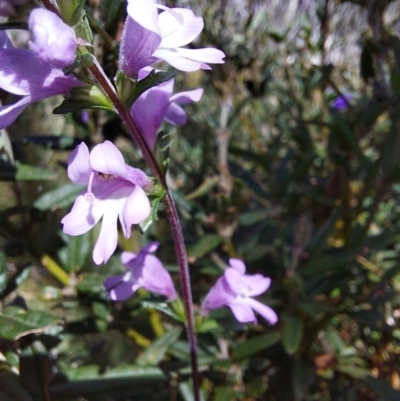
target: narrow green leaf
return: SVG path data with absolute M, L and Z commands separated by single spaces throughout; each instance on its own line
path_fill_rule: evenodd
M 59 319 L 46 312 L 38 311 L 26 311 L 17 307 L 11 306 L 3 308 L 0 318 L 0 337 L 10 340 L 16 340 L 28 334 L 42 332 L 59 322 Z
M 182 330 L 180 327 L 174 327 L 168 331 L 162 336 L 155 340 L 143 353 L 137 360 L 138 365 L 156 365 L 163 360 L 168 350 L 178 339 L 181 334 Z
M 302 319 L 300 317 L 293 315 L 288 315 L 288 314 L 283 317 L 284 324 L 282 332 L 282 344 L 286 351 L 290 354 L 294 354 L 297 350 L 300 344 L 303 337 L 304 331 L 304 327 Z
M 188 253 L 189 257 L 194 258 L 200 258 L 204 256 L 208 253 L 212 251 L 220 245 L 222 241 L 222 236 L 215 234 L 210 234 L 201 238 L 197 244 L 188 247 Z
M 67 246 L 59 251 L 58 256 L 61 262 L 64 269 L 69 272 L 78 271 L 85 264 L 88 259 L 93 247 L 92 234 L 89 232 L 82 235 L 76 236 L 71 236 L 63 235 L 63 239 L 67 242 Z
M 54 180 L 58 177 L 56 173 L 48 169 L 22 164 L 17 163 L 16 166 L 17 169 L 15 177 L 16 181 L 33 181 L 50 180 Z
M 34 203 L 34 207 L 35 207 L 43 211 L 48 210 L 54 210 L 60 208 L 67 207 L 71 205 L 84 187 L 77 185 L 73 183 L 66 183 L 39 196 Z
M 73 111 L 81 110 L 86 108 L 99 109 L 110 111 L 114 111 L 113 105 L 105 94 L 95 85 L 89 86 L 81 86 L 73 88 L 70 93 L 61 104 L 53 110 L 53 114 L 64 114 L 69 113 Z
M 257 336 L 250 339 L 240 344 L 235 347 L 232 354 L 232 358 L 236 360 L 241 360 L 257 353 L 263 350 L 268 348 L 279 341 L 280 337 L 280 333 L 276 331 Z

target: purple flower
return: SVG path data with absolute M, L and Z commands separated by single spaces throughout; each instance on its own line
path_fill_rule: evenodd
M 195 49 L 188 49 L 182 47 L 193 41 L 201 32 L 204 26 L 203 18 L 195 16 L 191 10 L 180 8 L 169 8 L 155 4 L 154 0 L 128 0 L 128 15 L 123 32 L 121 41 L 120 68 L 128 76 L 135 77 L 139 70 L 159 60 L 164 60 L 177 69 L 184 71 L 193 71 L 201 69 L 211 69 L 206 63 L 223 63 L 224 53 L 219 50 L 211 48 Z M 166 10 L 158 15 L 157 8 Z
M 140 288 L 144 288 L 149 291 L 166 296 L 170 301 L 177 297 L 173 282 L 169 273 L 163 266 L 160 260 L 156 256 L 149 254 L 156 250 L 159 245 L 156 241 L 146 246 L 136 255 L 130 252 L 123 252 L 121 256 L 121 260 L 127 271 L 126 273 L 108 278 L 104 283 L 105 288 L 109 293 L 112 300 L 117 301 L 123 301 L 129 298 Z
M 0 88 L 16 95 L 23 96 L 16 103 L 0 107 L 0 129 L 5 128 L 14 122 L 18 116 L 29 104 L 51 96 L 62 94 L 68 94 L 72 88 L 81 85 L 81 82 L 73 76 L 65 76 L 62 70 L 48 65 L 44 65 L 31 51 L 24 49 L 17 49 L 13 47 L 6 34 L 2 32 L 0 35 Z
M 154 148 L 156 141 L 158 131 L 164 119 L 168 122 L 175 125 L 182 125 L 186 123 L 187 119 L 187 115 L 181 106 L 193 102 L 199 101 L 203 93 L 203 89 L 199 88 L 194 90 L 182 92 L 172 95 L 174 83 L 174 79 L 170 80 L 148 90 L 139 97 L 133 105 L 131 109 L 131 114 L 141 129 L 150 148 Z M 150 73 L 151 69 L 147 68 L 139 71 L 139 79 L 143 79 Z
M 108 141 L 95 146 L 90 153 L 86 145 L 82 143 L 72 152 L 68 165 L 68 176 L 74 183 L 87 186 L 87 190 L 78 196 L 70 212 L 62 220 L 64 233 L 71 235 L 80 235 L 90 231 L 102 218 L 102 224 L 99 236 L 93 251 L 93 259 L 96 264 L 105 263 L 116 249 L 118 237 L 117 222 L 119 218 L 125 238 L 129 238 L 132 224 L 138 224 L 145 220 L 150 214 L 151 210 L 150 202 L 143 188 L 148 188 L 151 184 L 150 179 L 140 170 L 126 165 L 122 155 L 115 145 Z
M 32 35 L 32 39 L 29 43 L 30 48 L 43 64 L 58 68 L 63 68 L 72 64 L 75 60 L 77 45 L 75 33 L 73 29 L 67 25 L 54 13 L 42 8 L 36 8 L 30 13 L 29 20 L 29 28 Z
M 270 286 L 271 280 L 259 274 L 253 275 L 245 275 L 246 266 L 240 259 L 229 259 L 230 267 L 225 270 L 224 274 L 211 289 L 204 300 L 202 310 L 206 313 L 213 309 L 220 308 L 227 305 L 232 311 L 236 319 L 243 324 L 248 322 L 257 323 L 254 311 L 258 313 L 272 324 L 276 323 L 278 319 L 277 315 L 271 308 L 252 298 L 265 292 Z
M 336 110 L 345 110 L 347 109 L 352 98 L 352 96 L 351 95 L 345 94 L 346 95 L 336 97 L 332 103 L 332 107 Z

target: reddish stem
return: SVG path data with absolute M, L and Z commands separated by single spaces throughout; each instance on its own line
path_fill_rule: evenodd
M 175 250 L 180 271 L 180 278 L 187 322 L 186 327 L 190 349 L 194 396 L 196 401 L 200 401 L 199 388 L 199 375 L 197 361 L 197 341 L 195 331 L 194 314 L 188 262 L 181 225 L 176 207 L 162 172 L 145 140 L 141 131 L 128 110 L 123 105 L 115 89 L 99 64 L 94 58 L 94 64 L 89 68 L 112 103 L 117 113 L 125 124 L 133 140 L 141 150 L 144 158 L 153 175 L 158 177 L 166 192 L 164 200 L 171 231 L 174 242 Z

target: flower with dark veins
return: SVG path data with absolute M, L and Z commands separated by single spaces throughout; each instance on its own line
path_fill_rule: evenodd
M 238 259 L 229 259 L 230 265 L 225 271 L 223 276 L 218 279 L 205 298 L 202 307 L 203 312 L 207 313 L 212 310 L 226 306 L 230 308 L 237 320 L 242 323 L 258 323 L 254 311 L 258 313 L 264 318 L 272 324 L 276 323 L 278 318 L 275 312 L 268 306 L 254 299 L 253 297 L 260 295 L 268 289 L 271 283 L 271 279 L 263 276 L 261 274 L 249 275 L 245 274 L 246 268 L 244 263 Z
M 150 189 L 152 182 L 142 170 L 126 165 L 122 155 L 116 146 L 108 141 L 95 146 L 90 153 L 86 145 L 82 143 L 75 149 L 70 158 L 68 166 L 68 176 L 74 184 L 87 185 L 87 190 L 78 196 L 70 212 L 62 220 L 63 232 L 70 235 L 80 235 L 90 231 L 102 218 L 102 224 L 99 236 L 93 251 L 93 259 L 96 264 L 105 263 L 116 249 L 118 237 L 117 220 L 121 223 L 123 233 L 126 238 L 130 237 L 131 225 L 142 223 L 151 213 L 151 204 L 144 190 Z
M 121 260 L 127 271 L 126 273 L 108 278 L 104 283 L 105 288 L 109 293 L 111 299 L 115 301 L 123 301 L 128 299 L 140 288 L 144 288 L 151 292 L 163 295 L 169 300 L 175 299 L 177 295 L 173 282 L 170 275 L 156 256 L 150 254 L 160 246 L 156 241 L 144 247 L 143 247 L 137 255 L 130 252 L 123 252 L 121 256 Z
M 120 68 L 127 76 L 136 78 L 139 70 L 159 60 L 163 60 L 181 71 L 193 71 L 201 69 L 211 69 L 207 63 L 224 63 L 223 59 L 225 55 L 222 51 L 212 48 L 193 49 L 183 48 L 194 40 L 203 30 L 204 22 L 202 18 L 195 16 L 191 10 L 182 8 L 170 8 L 156 4 L 153 0 L 128 0 L 128 15 L 122 35 L 120 50 Z M 164 10 L 158 15 L 158 9 Z

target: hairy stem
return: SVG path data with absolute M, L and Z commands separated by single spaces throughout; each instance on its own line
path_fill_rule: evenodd
M 157 176 L 166 191 L 166 196 L 164 200 L 171 231 L 174 242 L 175 250 L 180 271 L 180 278 L 187 322 L 186 327 L 190 350 L 194 393 L 196 401 L 200 401 L 199 390 L 199 378 L 197 362 L 197 342 L 195 333 L 194 314 L 189 270 L 187 257 L 183 235 L 177 210 L 174 202 L 169 190 L 164 176 L 142 134 L 138 126 L 129 112 L 122 103 L 114 87 L 98 63 L 94 58 L 94 64 L 89 68 L 100 85 L 109 98 L 119 116 L 125 124 L 133 140 L 141 150 L 144 158 L 153 175 Z

